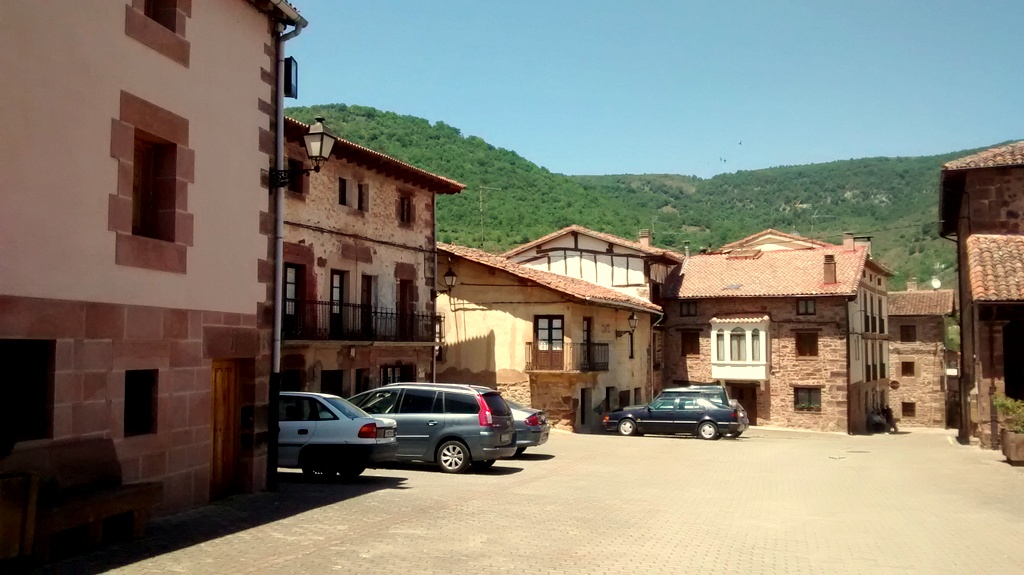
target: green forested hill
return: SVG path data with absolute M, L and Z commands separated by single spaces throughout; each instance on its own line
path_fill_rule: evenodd
M 937 274 L 948 287 L 954 274 L 955 258 L 953 244 L 936 236 L 939 167 L 946 161 L 973 152 L 968 150 L 937 156 L 898 158 L 870 158 L 738 172 L 706 179 L 677 175 L 632 175 L 566 176 L 551 172 L 509 150 L 494 147 L 475 136 L 463 136 L 456 127 L 366 107 L 335 104 L 287 110 L 289 116 L 308 122 L 321 113 L 334 134 L 468 185 L 463 194 L 441 197 L 438 204 L 439 240 L 499 251 L 574 223 L 633 239 L 640 228 L 652 228 L 654 244 L 681 250 L 686 240 L 694 251 L 704 246 L 718 246 L 769 227 L 835 242 L 844 230 L 874 236 L 875 255 L 897 272 L 896 287 L 913 274 L 925 280 Z

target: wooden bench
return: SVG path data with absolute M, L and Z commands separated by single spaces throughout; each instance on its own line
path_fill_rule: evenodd
M 131 522 L 131 536 L 140 537 L 153 508 L 162 500 L 162 483 L 123 484 L 120 464 L 112 439 L 80 439 L 50 443 L 44 446 L 16 449 L 0 462 L 0 474 L 28 474 L 36 478 L 37 486 L 33 543 L 24 552 L 45 557 L 49 555 L 51 536 L 76 527 L 88 526 L 88 544 L 95 546 L 102 542 L 105 519 L 123 516 Z

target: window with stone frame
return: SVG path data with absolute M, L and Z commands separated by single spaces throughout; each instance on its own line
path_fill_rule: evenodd
M 400 224 L 407 226 L 412 225 L 414 218 L 412 197 L 404 194 L 399 196 L 398 201 L 398 219 Z
M 368 183 L 359 183 L 357 187 L 357 209 L 364 212 L 369 212 L 370 200 L 370 187 Z
M 730 335 L 730 355 L 729 360 L 733 362 L 742 362 L 746 361 L 746 331 L 742 328 L 737 327 L 731 330 Z
M 348 196 L 347 181 L 345 178 L 339 177 L 338 180 L 338 198 L 339 205 L 346 206 L 348 205 Z
M 800 411 L 821 411 L 821 389 L 816 387 L 794 387 L 794 409 Z
M 186 37 L 186 23 L 191 14 L 193 0 L 131 0 L 126 7 L 125 34 L 141 43 L 186 67 L 190 66 L 190 44 Z
M 67 397 L 71 395 L 63 390 L 55 395 L 55 385 L 72 386 L 74 379 L 63 376 L 59 382 L 55 381 L 55 357 L 56 341 L 49 340 L 0 339 L 0 361 L 10 369 L 8 376 L 10 384 L 4 387 L 3 404 L 7 407 L 2 415 L 6 420 L 1 425 L 8 426 L 12 436 L 0 438 L 0 442 L 16 442 L 53 438 L 54 396 Z M 8 445 L 0 445 L 0 460 L 3 456 L 3 451 Z M 81 394 L 81 383 L 78 383 L 78 394 Z M 71 411 L 69 406 L 66 413 Z
M 155 136 L 136 129 L 135 135 L 132 189 L 132 235 L 141 236 L 169 242 L 174 242 L 174 217 L 161 217 L 161 211 L 168 211 L 173 215 L 173 202 L 169 211 L 166 207 L 167 202 L 162 201 L 158 174 L 172 170 L 175 159 L 175 146 Z
M 685 317 L 693 317 L 697 316 L 697 301 L 680 301 L 680 316 Z
M 814 299 L 800 299 L 797 303 L 797 315 L 816 315 L 816 304 Z
M 900 342 L 917 342 L 917 326 L 912 324 L 907 325 L 900 325 Z
M 685 330 L 680 332 L 681 344 L 681 356 L 700 356 L 700 332 L 695 330 Z
M 795 332 L 795 337 L 796 355 L 799 357 L 814 357 L 818 356 L 818 332 Z
M 916 417 L 916 403 L 912 402 L 901 402 L 901 409 L 902 417 L 909 417 L 911 418 Z
M 913 361 L 901 361 L 901 375 L 905 377 L 915 377 L 916 373 L 916 363 Z
M 142 370 L 125 370 L 124 391 L 124 425 L 123 432 L 125 437 L 157 433 L 158 369 L 144 369 Z

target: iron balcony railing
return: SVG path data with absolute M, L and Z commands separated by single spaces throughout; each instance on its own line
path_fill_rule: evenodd
M 580 343 L 568 344 L 560 342 L 540 342 L 540 346 L 535 342 L 526 342 L 526 371 L 590 372 L 609 370 L 609 343 Z
M 390 341 L 395 342 L 434 342 L 437 333 L 443 333 L 443 316 L 427 313 L 406 313 L 392 309 L 356 304 L 322 301 L 286 300 L 282 312 L 282 338 L 288 340 Z

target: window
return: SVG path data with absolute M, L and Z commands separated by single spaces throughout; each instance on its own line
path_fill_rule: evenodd
M 799 411 L 820 411 L 821 407 L 821 388 L 816 388 L 796 387 L 794 390 L 794 408 Z
M 357 205 L 357 209 L 361 211 L 368 212 L 369 210 L 369 184 L 365 183 L 358 183 Z
M 157 392 L 158 370 L 153 369 L 145 370 L 126 370 L 125 375 L 124 424 L 124 436 L 128 437 L 155 433 L 157 425 L 156 417 L 157 413 Z
M 287 168 L 290 173 L 290 175 L 287 186 L 288 191 L 297 194 L 302 194 L 304 191 L 305 174 L 300 171 L 304 169 L 304 163 L 300 160 L 289 158 L 287 160 Z
M 389 414 L 394 412 L 397 402 L 399 394 L 399 390 L 393 389 L 382 389 L 369 394 L 358 406 L 369 414 L 374 415 Z
M 381 366 L 381 374 L 380 385 L 386 385 L 392 383 L 415 381 L 415 365 L 408 365 L 396 364 L 394 365 L 387 365 Z
M 915 370 L 916 366 L 914 361 L 901 361 L 901 375 L 905 377 L 915 377 Z
M 191 0 L 136 0 L 128 2 L 129 8 L 126 13 L 125 34 L 169 58 L 188 68 L 190 61 L 190 44 L 185 38 L 185 23 L 191 12 Z
M 816 309 L 815 300 L 811 299 L 802 299 L 797 301 L 797 315 L 816 315 Z
M 680 331 L 681 341 L 681 355 L 686 356 L 695 356 L 700 354 L 700 332 L 696 331 Z
M 346 206 L 348 205 L 347 184 L 347 179 L 340 177 L 338 179 L 338 198 L 339 205 Z
M 818 334 L 815 332 L 795 332 L 796 353 L 798 357 L 809 357 L 818 356 Z
M 135 129 L 135 141 L 133 171 L 132 204 L 132 234 L 171 242 L 175 241 L 173 221 L 167 224 L 161 225 L 159 194 L 157 185 L 158 181 L 158 174 L 167 169 L 169 164 L 173 163 L 175 156 L 173 146 Z
M 399 199 L 398 206 L 398 214 L 399 222 L 403 224 L 411 224 L 413 220 L 413 206 L 411 197 L 402 195 Z
M 319 421 L 334 420 L 339 419 L 324 404 L 317 400 L 311 398 L 301 397 L 291 397 L 285 396 L 280 398 L 279 407 L 279 417 L 280 421 Z
M 911 418 L 916 417 L 916 403 L 912 402 L 902 402 L 902 417 L 909 417 Z
M 660 411 L 673 410 L 674 408 L 675 398 L 671 397 L 656 399 L 654 402 L 650 404 L 650 409 L 653 410 L 662 410 Z
M 917 325 L 900 325 L 900 342 L 917 342 Z
M 605 386 L 605 398 L 603 403 L 604 407 L 604 411 L 612 411 L 614 407 L 612 401 L 614 388 L 611 386 Z
M 730 334 L 730 361 L 746 361 L 746 334 L 744 329 L 740 328 L 734 328 Z
M 561 351 L 563 348 L 563 336 L 564 316 L 538 316 L 535 318 L 536 330 L 537 351 Z
M 428 390 L 414 389 L 406 389 L 403 393 L 399 409 L 399 413 L 406 414 L 426 414 L 439 412 L 440 410 L 434 411 L 435 398 L 437 392 Z
M 479 411 L 479 405 L 475 397 L 467 394 L 463 394 L 444 392 L 444 413 L 449 414 L 477 414 Z
M 642 402 L 642 388 L 633 388 L 633 405 L 640 405 Z
M 717 333 L 716 346 L 717 355 L 716 358 L 717 361 L 726 361 L 725 352 L 725 333 L 723 329 L 719 329 Z
M 756 328 L 751 331 L 751 360 L 756 362 L 761 361 L 760 338 L 760 330 Z
M 327 394 L 336 395 L 340 397 L 345 397 L 346 395 L 344 388 L 345 370 L 321 370 L 321 381 L 320 392 Z
M 177 0 L 145 0 L 143 12 L 149 18 L 172 32 L 177 32 Z
M 680 315 L 684 317 L 692 317 L 697 316 L 697 302 L 693 301 L 680 301 Z
M 635 341 L 634 334 L 632 331 L 628 333 L 629 355 L 630 360 L 631 359 L 635 358 L 635 352 L 634 345 Z
M 52 421 L 54 394 L 54 370 L 55 342 L 51 340 L 14 340 L 0 339 L 0 364 L 10 367 L 16 367 L 17 385 L 12 380 L 9 385 L 5 385 L 3 403 L 7 408 L 3 410 L 13 436 L 14 442 L 48 438 L 52 437 Z M 5 383 L 12 379 L 9 373 Z
M 364 368 L 355 370 L 355 392 L 358 393 L 371 389 L 371 384 L 369 370 Z

